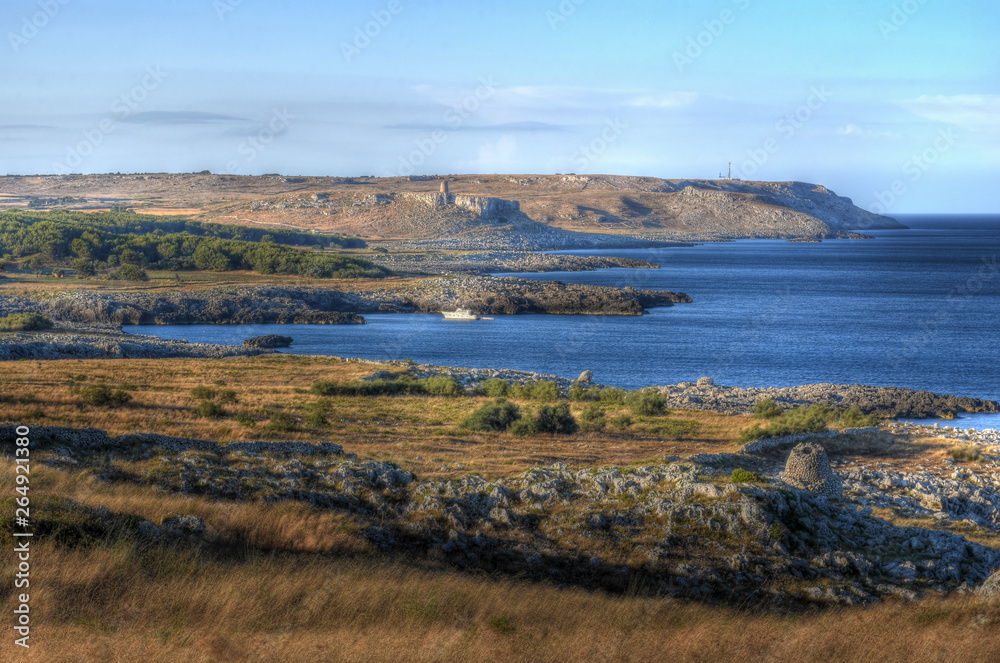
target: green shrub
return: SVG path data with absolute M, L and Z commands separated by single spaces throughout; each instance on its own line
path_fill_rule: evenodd
M 663 414 L 666 401 L 666 396 L 657 392 L 653 387 L 631 392 L 626 396 L 625 401 L 626 406 L 635 414 L 641 416 L 657 416 Z
M 332 410 L 332 403 L 326 399 L 321 399 L 306 406 L 306 413 L 304 417 L 304 422 L 308 425 L 315 428 L 326 426 L 328 423 L 327 416 Z
M 881 419 L 875 414 L 864 415 L 858 406 L 853 406 L 849 409 L 841 414 L 840 421 L 845 427 L 868 427 L 878 425 Z
M 194 388 L 190 392 L 192 397 L 199 400 L 213 400 L 216 396 L 216 391 L 209 387 L 201 385 Z
M 537 381 L 532 383 L 513 385 L 511 393 L 512 397 L 524 400 L 531 400 L 551 402 L 557 400 L 560 394 L 558 386 L 554 381 Z
M 52 321 L 45 317 L 36 313 L 31 312 L 27 313 L 14 313 L 0 318 L 0 331 L 39 331 L 49 329 L 53 327 Z
M 97 406 L 118 407 L 128 403 L 132 397 L 128 392 L 122 389 L 113 389 L 106 385 L 89 385 L 81 388 L 80 393 L 82 402 L 87 405 Z
M 520 411 L 516 404 L 510 402 L 503 398 L 497 398 L 494 402 L 483 404 L 462 421 L 462 427 L 469 430 L 478 431 L 504 431 L 521 418 Z
M 220 418 L 226 415 L 226 411 L 220 405 L 208 400 L 203 400 L 197 407 L 195 410 L 198 415 L 207 418 Z
M 754 407 L 754 416 L 761 418 L 769 418 L 767 419 L 778 417 L 783 413 L 784 409 L 772 399 L 768 398 L 757 401 Z
M 603 430 L 607 422 L 603 409 L 598 403 L 589 403 L 583 410 L 580 415 L 580 426 L 583 431 L 598 431 Z
M 218 391 L 217 396 L 218 402 L 228 404 L 232 404 L 237 403 L 237 398 L 236 391 L 232 389 L 223 389 Z
M 626 391 L 624 389 L 613 387 L 606 387 L 601 389 L 599 395 L 599 400 L 603 402 L 612 403 L 624 403 L 626 395 Z
M 633 422 L 632 418 L 627 414 L 621 414 L 609 419 L 608 422 L 613 428 L 620 430 L 624 430 L 631 426 Z
M 330 381 L 321 381 L 314 383 L 309 392 L 319 395 L 324 396 L 346 395 L 351 396 L 404 395 L 422 394 L 427 393 L 423 383 L 408 375 L 402 375 L 397 378 L 389 379 L 382 378 L 374 380 L 355 380 L 347 384 Z
M 571 413 L 568 403 L 564 402 L 553 405 L 547 405 L 540 407 L 535 417 L 538 432 L 556 434 L 573 434 L 580 428 Z
M 135 265 L 129 264 L 122 265 L 113 272 L 107 276 L 108 280 L 116 280 L 136 282 L 144 282 L 149 280 L 147 273 L 141 268 Z
M 279 412 L 272 415 L 264 429 L 275 432 L 290 432 L 296 430 L 297 423 L 294 417 L 289 414 L 283 412 Z
M 594 386 L 586 387 L 582 382 L 574 382 L 568 390 L 568 398 L 573 401 L 594 401 L 599 400 L 601 391 L 600 387 Z
M 421 380 L 420 383 L 426 393 L 436 395 L 452 397 L 464 394 L 464 389 L 454 377 L 443 375 L 437 375 Z
M 732 483 L 746 483 L 759 482 L 761 479 L 759 475 L 755 472 L 739 468 L 737 468 L 731 471 L 730 479 Z
M 504 398 L 509 396 L 511 392 L 511 386 L 508 381 L 497 378 L 492 378 L 481 383 L 476 390 L 478 394 L 487 396 L 493 398 Z
M 529 416 L 530 417 L 522 417 L 511 424 L 508 430 L 512 435 L 520 437 L 537 434 L 538 432 L 536 421 L 534 418 Z
M 768 431 L 763 428 L 759 425 L 755 425 L 752 427 L 741 431 L 737 439 L 738 444 L 746 444 L 769 436 Z
M 234 416 L 234 420 L 241 425 L 248 428 L 252 428 L 256 426 L 256 419 L 252 415 L 246 414 L 239 414 Z

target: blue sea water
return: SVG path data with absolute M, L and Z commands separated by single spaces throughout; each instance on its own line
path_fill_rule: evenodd
M 873 240 L 829 240 L 819 243 L 753 240 L 659 249 L 572 252 L 640 258 L 661 264 L 656 270 L 614 269 L 572 273 L 520 274 L 528 278 L 688 292 L 695 303 L 655 309 L 643 317 L 522 315 L 497 317 L 492 321 L 447 321 L 436 315 L 368 315 L 365 326 L 230 326 L 130 327 L 126 331 L 199 342 L 237 343 L 252 335 L 281 332 L 295 337 L 294 353 L 400 359 L 456 366 L 510 368 L 573 377 L 590 368 L 597 382 L 631 388 L 653 384 L 669 384 L 710 375 L 719 384 L 745 386 L 786 386 L 820 382 L 889 385 L 1000 400 L 1000 216 L 926 216 L 899 216 L 910 229 L 873 231 Z

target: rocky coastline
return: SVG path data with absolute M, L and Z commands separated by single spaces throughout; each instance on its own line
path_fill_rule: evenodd
M 78 324 L 144 325 L 192 324 L 365 324 L 362 314 L 384 312 L 400 313 L 435 312 L 462 307 L 481 313 L 506 314 L 531 313 L 619 315 L 642 315 L 646 308 L 691 302 L 686 294 L 667 291 L 642 290 L 490 276 L 463 276 L 426 279 L 408 287 L 392 289 L 386 288 L 354 292 L 325 288 L 266 286 L 231 286 L 195 291 L 66 291 L 43 297 L 0 297 L 0 315 L 21 312 L 36 312 L 58 322 Z

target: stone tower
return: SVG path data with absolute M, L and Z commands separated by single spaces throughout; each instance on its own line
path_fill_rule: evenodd
M 447 198 L 448 194 L 449 196 L 449 190 L 448 183 L 446 180 L 441 182 L 440 189 L 440 193 L 441 193 Z
M 785 469 L 780 478 L 789 485 L 801 489 L 834 497 L 841 497 L 843 489 L 840 479 L 833 473 L 825 449 L 819 444 L 808 442 L 797 445 L 792 449 L 786 463 Z

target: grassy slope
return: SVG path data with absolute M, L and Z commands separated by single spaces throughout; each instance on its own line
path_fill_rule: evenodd
M 32 473 L 33 500 L 53 494 L 158 521 L 163 513 L 199 514 L 211 524 L 212 546 L 150 546 L 127 534 L 92 546 L 60 547 L 39 541 L 32 557 L 33 648 L 20 660 L 39 661 L 376 661 L 380 660 L 645 661 L 995 660 L 1000 654 L 1000 606 L 986 607 L 966 598 L 787 614 L 693 603 L 628 593 L 618 596 L 510 579 L 500 580 L 457 572 L 428 559 L 420 562 L 378 554 L 358 532 L 364 524 L 348 514 L 295 503 L 231 503 L 98 480 L 92 471 L 55 470 L 36 463 Z M 335 440 L 363 457 L 392 458 L 426 478 L 440 474 L 441 460 L 491 477 L 560 459 L 576 466 L 627 463 L 673 453 L 733 450 L 735 436 L 754 420 L 699 412 L 674 412 L 664 418 L 639 419 L 630 431 L 515 440 L 500 434 L 466 434 L 455 424 L 484 399 L 415 397 L 333 398 L 329 426 L 266 434 L 267 412 L 287 412 L 299 418 L 318 397 L 302 392 L 318 379 L 350 380 L 382 367 L 366 363 L 284 356 L 237 360 L 11 362 L 5 365 L 0 391 L 4 417 L 48 425 L 95 426 L 116 434 L 139 430 L 223 440 L 266 437 Z M 225 405 L 230 414 L 253 414 L 261 421 L 249 431 L 232 420 L 197 417 L 190 389 L 202 385 L 236 391 L 237 404 Z M 132 388 L 133 402 L 122 408 L 82 407 L 67 381 L 86 374 L 85 384 L 104 383 Z M 648 430 L 672 422 L 691 422 L 679 440 L 651 435 Z M 3 611 L 14 610 L 12 576 L 0 578 Z M 12 462 L 0 465 L 1 485 L 13 485 Z

